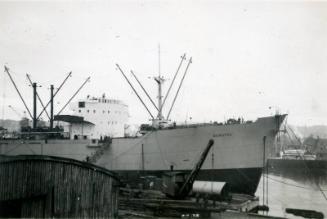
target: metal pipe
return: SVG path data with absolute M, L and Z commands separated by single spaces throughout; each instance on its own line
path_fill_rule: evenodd
M 154 117 L 149 110 L 139 95 L 128 79 L 118 64 L 116 64 L 117 67 L 127 81 L 130 86 L 133 90 L 134 92 L 137 96 L 143 105 L 146 109 L 148 113 L 149 113 L 153 120 L 154 118 Z
M 189 60 L 188 64 L 185 71 L 180 83 L 177 91 L 172 104 L 168 114 L 167 115 L 166 119 L 168 120 L 173 107 L 179 92 L 182 84 L 184 80 L 186 74 L 190 64 L 192 63 L 192 56 Z
M 78 93 L 83 87 L 90 79 L 90 77 L 88 77 L 85 81 L 74 94 L 68 101 L 64 106 L 57 114 L 57 116 L 60 115 L 60 114 L 66 107 L 71 101 Z
M 148 93 L 142 85 L 132 70 L 131 71 L 131 72 L 134 77 L 138 83 L 145 93 L 151 102 L 158 111 L 159 111 L 158 107 L 157 107 L 152 99 L 149 95 Z
M 70 76 L 71 76 L 72 72 L 69 72 L 69 73 L 62 83 L 61 84 L 53 96 L 53 99 L 65 83 Z M 51 101 L 51 99 L 46 105 L 45 107 L 38 116 L 37 118 L 39 118 L 42 114 L 46 108 L 47 108 Z
M 16 90 L 19 95 L 19 96 L 23 103 L 31 118 L 32 120 L 33 118 L 33 117 L 23 98 L 16 85 L 10 73 L 9 74 L 9 69 L 6 65 L 5 67 L 4 65 L 5 71 L 8 75 Z

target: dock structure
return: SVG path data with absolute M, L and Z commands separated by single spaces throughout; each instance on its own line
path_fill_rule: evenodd
M 197 215 L 201 218 L 218 218 L 225 215 L 230 215 L 234 214 L 234 216 L 225 218 L 234 218 L 235 215 L 240 216 L 248 215 L 246 218 L 253 218 L 262 217 L 263 215 L 256 214 L 259 205 L 259 201 L 258 197 L 242 194 L 231 194 L 231 199 L 224 201 L 217 201 L 202 199 L 198 199 L 194 197 L 188 197 L 187 199 L 179 200 L 167 199 L 166 196 L 158 191 L 150 190 L 142 190 L 121 188 L 120 191 L 121 194 L 119 198 L 119 213 L 122 218 L 129 216 L 137 216 L 141 218 L 152 217 L 175 217 L 179 218 Z M 269 219 L 274 217 L 265 217 Z
M 118 216 L 118 188 L 119 181 L 115 174 L 103 168 L 88 163 L 66 158 L 58 157 L 35 155 L 21 155 L 23 156 L 0 157 L 0 217 L 47 218 L 59 217 L 72 218 L 113 218 Z

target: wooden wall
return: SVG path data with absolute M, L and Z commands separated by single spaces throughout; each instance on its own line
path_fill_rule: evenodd
M 85 217 L 89 218 L 110 217 L 117 217 L 118 208 L 118 182 L 116 176 L 109 171 L 91 164 L 70 159 L 55 157 L 34 155 L 30 156 L 19 156 L 9 159 L 0 160 L 0 217 Z

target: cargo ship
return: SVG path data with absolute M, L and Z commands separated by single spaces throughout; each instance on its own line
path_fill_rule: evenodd
M 192 124 L 178 124 L 163 116 L 162 110 L 165 102 L 162 98 L 162 84 L 164 80 L 160 75 L 154 78 L 158 86 L 158 92 L 157 117 L 152 116 L 152 123 L 142 125 L 137 135 L 129 137 L 98 133 L 92 134 L 93 126 L 105 122 L 108 117 L 108 111 L 112 112 L 112 106 L 106 98 L 95 98 L 91 101 L 79 101 L 75 110 L 75 115 L 61 115 L 55 118 L 68 124 L 68 131 L 65 136 L 56 131 L 60 138 L 48 138 L 49 135 L 53 135 L 53 128 L 47 135 L 33 131 L 29 134 L 35 136 L 31 138 L 9 139 L 0 139 L 0 154 L 7 155 L 34 154 L 40 154 L 73 158 L 79 160 L 86 160 L 108 169 L 116 171 L 125 182 L 134 183 L 141 176 L 152 176 L 159 177 L 166 171 L 190 171 L 209 139 L 213 139 L 215 142 L 197 177 L 197 180 L 226 182 L 230 184 L 232 192 L 254 195 L 261 177 L 262 170 L 265 165 L 266 158 L 271 155 L 276 136 L 286 115 L 278 115 L 259 118 L 255 121 L 245 121 L 241 119 L 230 119 L 222 123 Z M 192 59 L 190 59 L 187 66 L 180 84 L 181 85 Z M 96 113 L 101 113 L 100 120 L 93 120 Z M 124 76 L 128 80 L 118 64 L 117 66 Z M 86 121 L 84 113 L 90 113 Z M 184 55 L 180 64 L 178 70 L 186 56 Z M 177 99 L 178 90 L 173 101 Z M 120 101 L 109 101 L 116 104 Z M 168 114 L 169 115 L 173 106 L 173 102 Z M 107 129 L 103 127 L 99 131 Z M 166 97 L 169 93 L 169 87 Z M 100 104 L 100 110 L 97 109 Z
M 278 128 L 277 124 L 285 118 L 285 115 L 258 118 L 254 123 L 224 124 L 225 125 L 210 124 L 194 125 L 179 127 L 166 128 L 149 131 L 141 137 L 129 138 L 113 138 L 110 146 L 96 163 L 97 165 L 102 166 L 108 169 L 117 171 L 122 178 L 128 181 L 136 180 L 139 175 L 148 175 L 159 176 L 163 173 L 170 170 L 183 171 L 190 171 L 209 139 L 214 139 L 215 143 L 211 150 L 200 171 L 197 180 L 226 182 L 230 184 L 233 192 L 249 194 L 253 195 L 257 188 L 265 161 L 265 157 L 268 157 L 268 148 L 273 145 Z M 267 150 L 265 153 L 265 146 Z

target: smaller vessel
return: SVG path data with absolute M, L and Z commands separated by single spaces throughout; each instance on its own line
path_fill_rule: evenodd
M 327 140 L 318 138 L 320 137 L 314 138 L 311 136 L 304 139 L 300 139 L 289 126 L 285 126 L 284 131 L 283 130 L 284 136 L 281 132 L 277 138 L 276 144 L 275 148 L 280 148 L 280 152 L 275 153 L 279 155 L 279 156 L 268 158 L 267 164 L 269 171 L 278 174 L 286 174 L 289 176 L 299 177 L 304 175 L 310 175 L 320 176 L 327 175 Z M 293 141 L 295 138 L 298 143 L 296 145 Z M 295 137 L 291 138 L 291 133 Z M 288 144 L 284 142 L 293 142 Z M 287 135 L 289 139 L 285 139 Z M 284 139 L 282 144 L 281 139 Z
M 314 154 L 312 154 L 307 151 L 303 149 L 288 149 L 290 150 L 285 150 L 281 152 L 281 158 L 284 159 L 293 159 L 300 160 L 298 159 L 309 160 L 314 160 L 316 159 L 316 155 Z

